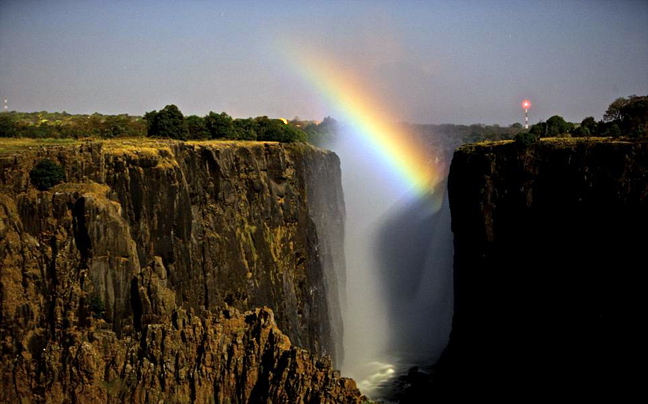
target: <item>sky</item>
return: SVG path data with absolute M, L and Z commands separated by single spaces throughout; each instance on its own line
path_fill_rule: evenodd
M 225 111 L 235 117 L 261 116 L 314 119 L 339 113 L 335 100 L 324 97 L 316 76 L 303 74 L 312 55 L 327 61 L 328 66 L 364 82 L 364 96 L 390 113 L 390 119 L 415 123 L 494 124 L 506 125 L 523 121 L 522 100 L 529 99 L 533 104 L 529 112 L 531 124 L 557 114 L 577 123 L 588 115 L 600 119 L 610 103 L 617 97 L 648 94 L 648 0 L 614 1 L 535 1 L 519 0 L 497 1 L 188 1 L 71 1 L 0 0 L 0 98 L 8 98 L 10 111 L 66 111 L 72 113 L 127 113 L 137 115 L 175 103 L 186 115 Z

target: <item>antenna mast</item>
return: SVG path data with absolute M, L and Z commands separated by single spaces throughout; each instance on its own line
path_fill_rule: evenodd
M 530 101 L 526 100 L 525 99 L 522 103 L 522 107 L 524 108 L 525 112 L 525 129 L 527 129 L 529 128 L 528 121 L 528 110 L 531 105 Z

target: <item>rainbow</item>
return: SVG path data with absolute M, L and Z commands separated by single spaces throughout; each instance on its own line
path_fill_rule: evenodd
M 369 91 L 369 87 L 363 84 L 363 79 L 341 66 L 337 66 L 329 60 L 310 53 L 301 53 L 288 55 L 292 65 L 305 80 L 317 90 L 318 94 L 328 106 L 332 107 L 344 122 L 349 125 L 353 132 L 359 139 L 362 146 L 369 150 L 394 173 L 403 187 L 420 195 L 432 193 L 441 176 L 426 150 L 415 137 L 405 133 L 402 126 L 395 125 L 396 117 Z

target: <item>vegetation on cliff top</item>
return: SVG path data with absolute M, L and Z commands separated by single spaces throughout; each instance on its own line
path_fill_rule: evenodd
M 73 115 L 66 112 L 52 113 L 44 111 L 31 113 L 13 112 L 0 113 L 0 137 L 21 137 L 43 139 L 76 139 L 89 137 L 106 139 L 139 137 L 166 138 L 182 140 L 233 140 L 295 142 L 306 141 L 318 146 L 329 146 L 341 132 L 340 124 L 329 116 L 320 121 L 300 120 L 297 116 L 291 120 L 273 119 L 263 116 L 252 118 L 234 118 L 224 112 L 219 113 L 211 112 L 202 117 L 196 115 L 184 116 L 176 105 L 168 105 L 159 111 L 149 111 L 142 117 L 125 115 L 104 115 L 96 113 L 91 115 Z M 597 121 L 592 117 L 587 117 L 579 123 L 569 122 L 559 115 L 555 115 L 526 129 L 518 122 L 507 126 L 477 124 L 469 125 L 405 125 L 423 136 L 434 134 L 457 140 L 456 144 L 515 139 L 522 144 L 529 144 L 546 137 L 626 137 L 636 139 L 648 139 L 648 96 L 633 96 L 619 98 L 610 104 L 601 121 Z
M 273 119 L 263 116 L 253 118 L 235 119 L 224 112 L 218 114 L 212 111 L 203 117 L 193 115 L 185 117 L 176 105 L 168 105 L 159 111 L 149 111 L 142 117 L 125 115 L 102 115 L 97 113 L 90 115 L 71 115 L 66 112 L 58 113 L 51 113 L 44 111 L 31 113 L 9 112 L 0 114 L 0 137 L 13 137 L 71 139 L 90 137 L 106 139 L 116 138 L 139 137 L 169 138 L 183 140 L 205 140 L 216 139 L 272 141 L 287 142 L 306 141 L 308 137 L 301 127 L 300 122 L 290 122 L 279 119 Z
M 618 138 L 622 136 L 635 139 L 644 139 L 648 137 L 648 96 L 633 96 L 619 98 L 610 104 L 601 121 L 597 121 L 592 117 L 587 117 L 578 124 L 565 121 L 560 115 L 551 116 L 546 122 L 540 122 L 532 126 L 529 131 L 536 139 L 547 137 L 586 137 L 593 136 Z
M 71 138 L 94 137 L 104 138 L 125 137 L 138 137 L 146 135 L 146 125 L 142 117 L 132 116 L 126 114 L 116 115 L 104 115 L 97 113 L 91 115 L 83 114 L 70 114 L 66 112 L 50 112 L 44 111 L 28 113 L 12 111 L 0 113 L 0 137 L 22 137 L 43 139 L 50 138 L 66 139 Z

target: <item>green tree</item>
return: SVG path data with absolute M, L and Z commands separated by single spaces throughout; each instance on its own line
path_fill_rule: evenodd
M 127 123 L 123 117 L 117 116 L 108 116 L 103 123 L 101 133 L 101 138 L 108 138 L 123 137 L 127 135 Z
M 204 118 L 207 129 L 209 132 L 211 139 L 219 139 L 223 138 L 230 139 L 237 139 L 237 134 L 234 129 L 233 118 L 223 111 L 219 114 L 210 111 L 209 114 Z
M 642 138 L 648 136 L 648 96 L 640 97 L 633 96 L 627 104 L 622 107 L 620 111 L 620 126 L 625 134 L 628 136 L 636 138 Z
M 523 147 L 527 147 L 532 144 L 538 141 L 539 137 L 539 136 L 529 132 L 519 132 L 514 138 L 514 143 Z
M 153 131 L 155 120 L 158 113 L 155 109 L 152 111 L 146 112 L 143 117 L 144 121 L 145 121 L 146 125 L 147 136 L 151 136 L 151 132 Z
M 208 139 L 210 134 L 205 122 L 205 119 L 196 115 L 189 115 L 186 119 L 189 135 L 188 139 L 195 139 L 197 140 Z
M 55 126 L 50 124 L 46 121 L 43 121 L 38 127 L 37 137 L 40 138 L 58 138 L 56 128 Z
M 604 114 L 603 119 L 605 122 L 620 121 L 621 119 L 621 110 L 624 106 L 628 104 L 631 98 L 620 97 L 611 103 L 608 108 Z
M 598 124 L 594 118 L 592 117 L 587 117 L 581 122 L 581 126 L 583 129 L 587 129 L 590 133 L 592 135 L 598 134 Z
M 176 105 L 170 104 L 158 112 L 153 111 L 145 115 L 147 122 L 152 121 L 148 126 L 148 136 L 153 137 L 170 138 L 175 139 L 186 140 L 189 134 L 187 124 L 183 115 Z
M 307 138 L 306 134 L 300 129 L 294 126 L 285 123 L 279 119 L 271 119 L 266 116 L 254 118 L 257 126 L 257 140 L 262 141 L 271 141 L 288 142 L 305 141 Z
M 590 130 L 586 127 L 581 125 L 572 132 L 572 135 L 575 137 L 589 137 L 591 134 Z
M 544 122 L 540 122 L 530 127 L 529 132 L 539 138 L 548 136 L 548 127 L 547 123 Z
M 281 139 L 277 139 L 281 142 L 301 142 L 306 141 L 307 137 L 305 133 L 301 130 L 291 125 L 284 124 L 284 128 L 283 129 Z
M 633 95 L 631 96 L 618 98 L 611 103 L 604 115 L 603 121 L 598 124 L 597 131 L 604 136 L 620 137 L 622 134 L 630 137 L 641 138 L 648 136 L 648 96 L 641 96 Z
M 101 136 L 103 131 L 103 120 L 101 114 L 95 113 L 89 116 L 88 116 L 86 120 L 82 123 L 80 125 L 82 133 L 80 137 L 87 136 Z
M 65 173 L 62 167 L 51 160 L 45 159 L 39 162 L 30 172 L 30 181 L 40 190 L 47 190 L 59 183 L 65 181 Z
M 255 120 L 251 118 L 246 118 L 244 119 L 235 119 L 233 123 L 234 125 L 234 129 L 237 133 L 237 138 L 244 140 L 257 140 L 257 132 L 258 126 Z
M 568 133 L 573 128 L 573 124 L 566 122 L 561 116 L 555 115 L 548 119 L 546 123 L 547 125 L 547 134 L 552 137 L 559 136 Z
M 519 130 L 523 129 L 523 125 L 521 123 L 517 122 L 516 122 L 512 124 L 511 123 L 510 127 L 516 129 L 521 129 Z
M 2 113 L 0 116 L 0 137 L 13 137 L 18 136 L 18 127 L 16 122 L 14 118 L 8 114 Z
M 277 140 L 281 135 L 281 125 L 283 125 L 283 122 L 276 120 L 272 120 L 265 116 L 261 116 L 254 119 L 257 127 L 257 140 L 262 141 L 266 141 Z
M 615 122 L 600 122 L 599 125 L 600 135 L 606 137 L 611 137 L 616 138 L 620 137 L 622 133 L 619 125 Z

